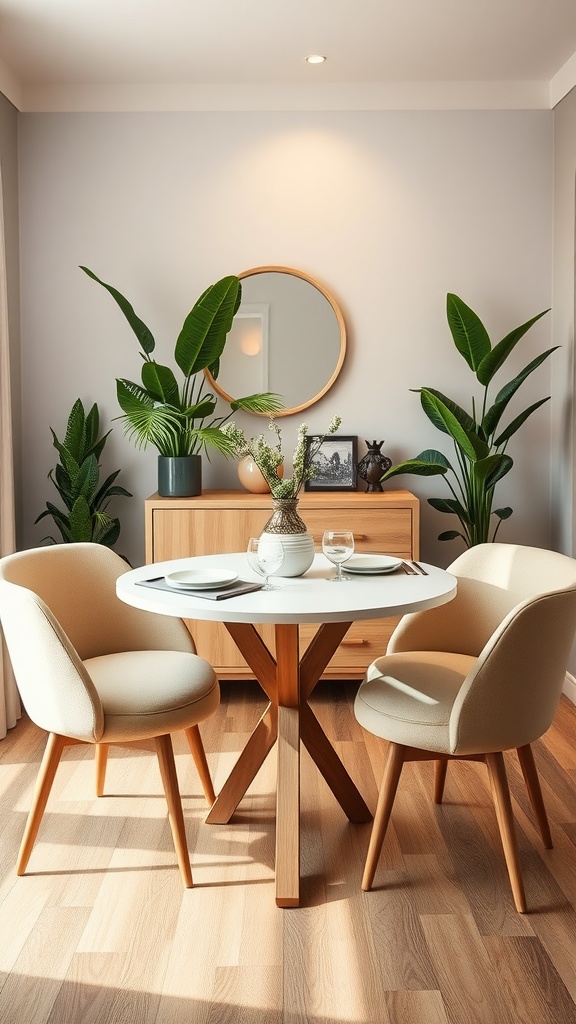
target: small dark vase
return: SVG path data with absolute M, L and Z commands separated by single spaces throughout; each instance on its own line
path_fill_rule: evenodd
M 187 497 L 200 495 L 202 491 L 202 462 L 199 454 L 175 457 L 165 456 L 158 456 L 158 492 L 161 497 Z
M 358 463 L 358 474 L 367 484 L 367 492 L 382 492 L 383 488 L 380 482 L 382 475 L 392 466 L 392 460 L 380 452 L 384 441 L 376 442 L 375 440 L 372 442 L 365 441 L 368 451 Z

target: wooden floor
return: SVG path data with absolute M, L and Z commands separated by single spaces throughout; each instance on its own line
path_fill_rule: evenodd
M 303 907 L 282 911 L 275 906 L 273 877 L 275 756 L 270 755 L 230 826 L 207 826 L 201 789 L 183 737 L 176 737 L 177 765 L 184 802 L 195 888 L 184 891 L 175 861 L 156 762 L 153 755 L 119 750 L 111 753 L 105 798 L 95 799 L 93 751 L 78 747 L 66 751 L 26 877 L 18 879 L 13 868 L 45 736 L 24 718 L 0 745 L 0 1017 L 2 1024 L 276 1024 L 448 1024 L 569 1024 L 576 1021 L 576 708 L 564 699 L 553 727 L 535 749 L 556 848 L 542 849 L 514 755 L 507 758 L 530 914 L 521 917 L 514 911 L 483 766 L 467 763 L 450 765 L 443 807 L 432 805 L 432 766 L 418 763 L 406 765 L 373 892 L 363 894 L 359 886 L 371 825 L 349 825 L 305 751 L 303 755 L 302 830 Z M 354 686 L 322 683 L 313 698 L 314 708 L 372 809 L 382 769 L 383 745 L 357 727 L 351 711 Z M 217 791 L 264 705 L 254 684 L 224 684 L 221 710 L 202 728 Z

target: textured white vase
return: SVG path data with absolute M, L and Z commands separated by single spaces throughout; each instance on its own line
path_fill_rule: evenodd
M 267 539 L 281 540 L 284 551 L 284 557 L 282 565 L 277 572 L 277 576 L 290 577 L 302 575 L 312 564 L 314 557 L 314 541 L 297 511 L 298 499 L 279 499 L 273 498 L 272 503 L 274 512 L 264 528 L 260 538 Z

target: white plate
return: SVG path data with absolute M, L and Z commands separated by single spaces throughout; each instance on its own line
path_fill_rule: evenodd
M 169 574 L 165 578 L 167 584 L 176 589 L 193 589 L 193 590 L 222 588 L 231 584 L 238 579 L 238 575 L 228 570 L 215 571 L 196 569 L 198 570 L 185 570 Z
M 355 574 L 373 575 L 393 572 L 401 566 L 402 560 L 391 556 L 376 554 L 354 554 L 342 566 L 343 571 Z

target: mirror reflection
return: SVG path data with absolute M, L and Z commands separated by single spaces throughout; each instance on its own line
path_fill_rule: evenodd
M 281 394 L 285 408 L 276 416 L 283 416 L 298 412 L 316 402 L 336 380 L 344 358 L 346 343 L 345 326 L 341 312 L 335 300 L 323 286 L 301 271 L 283 267 L 260 267 L 246 271 L 238 275 L 242 282 L 242 301 L 227 340 L 217 382 L 205 371 L 215 390 L 227 400 L 258 392 L 269 391 Z

